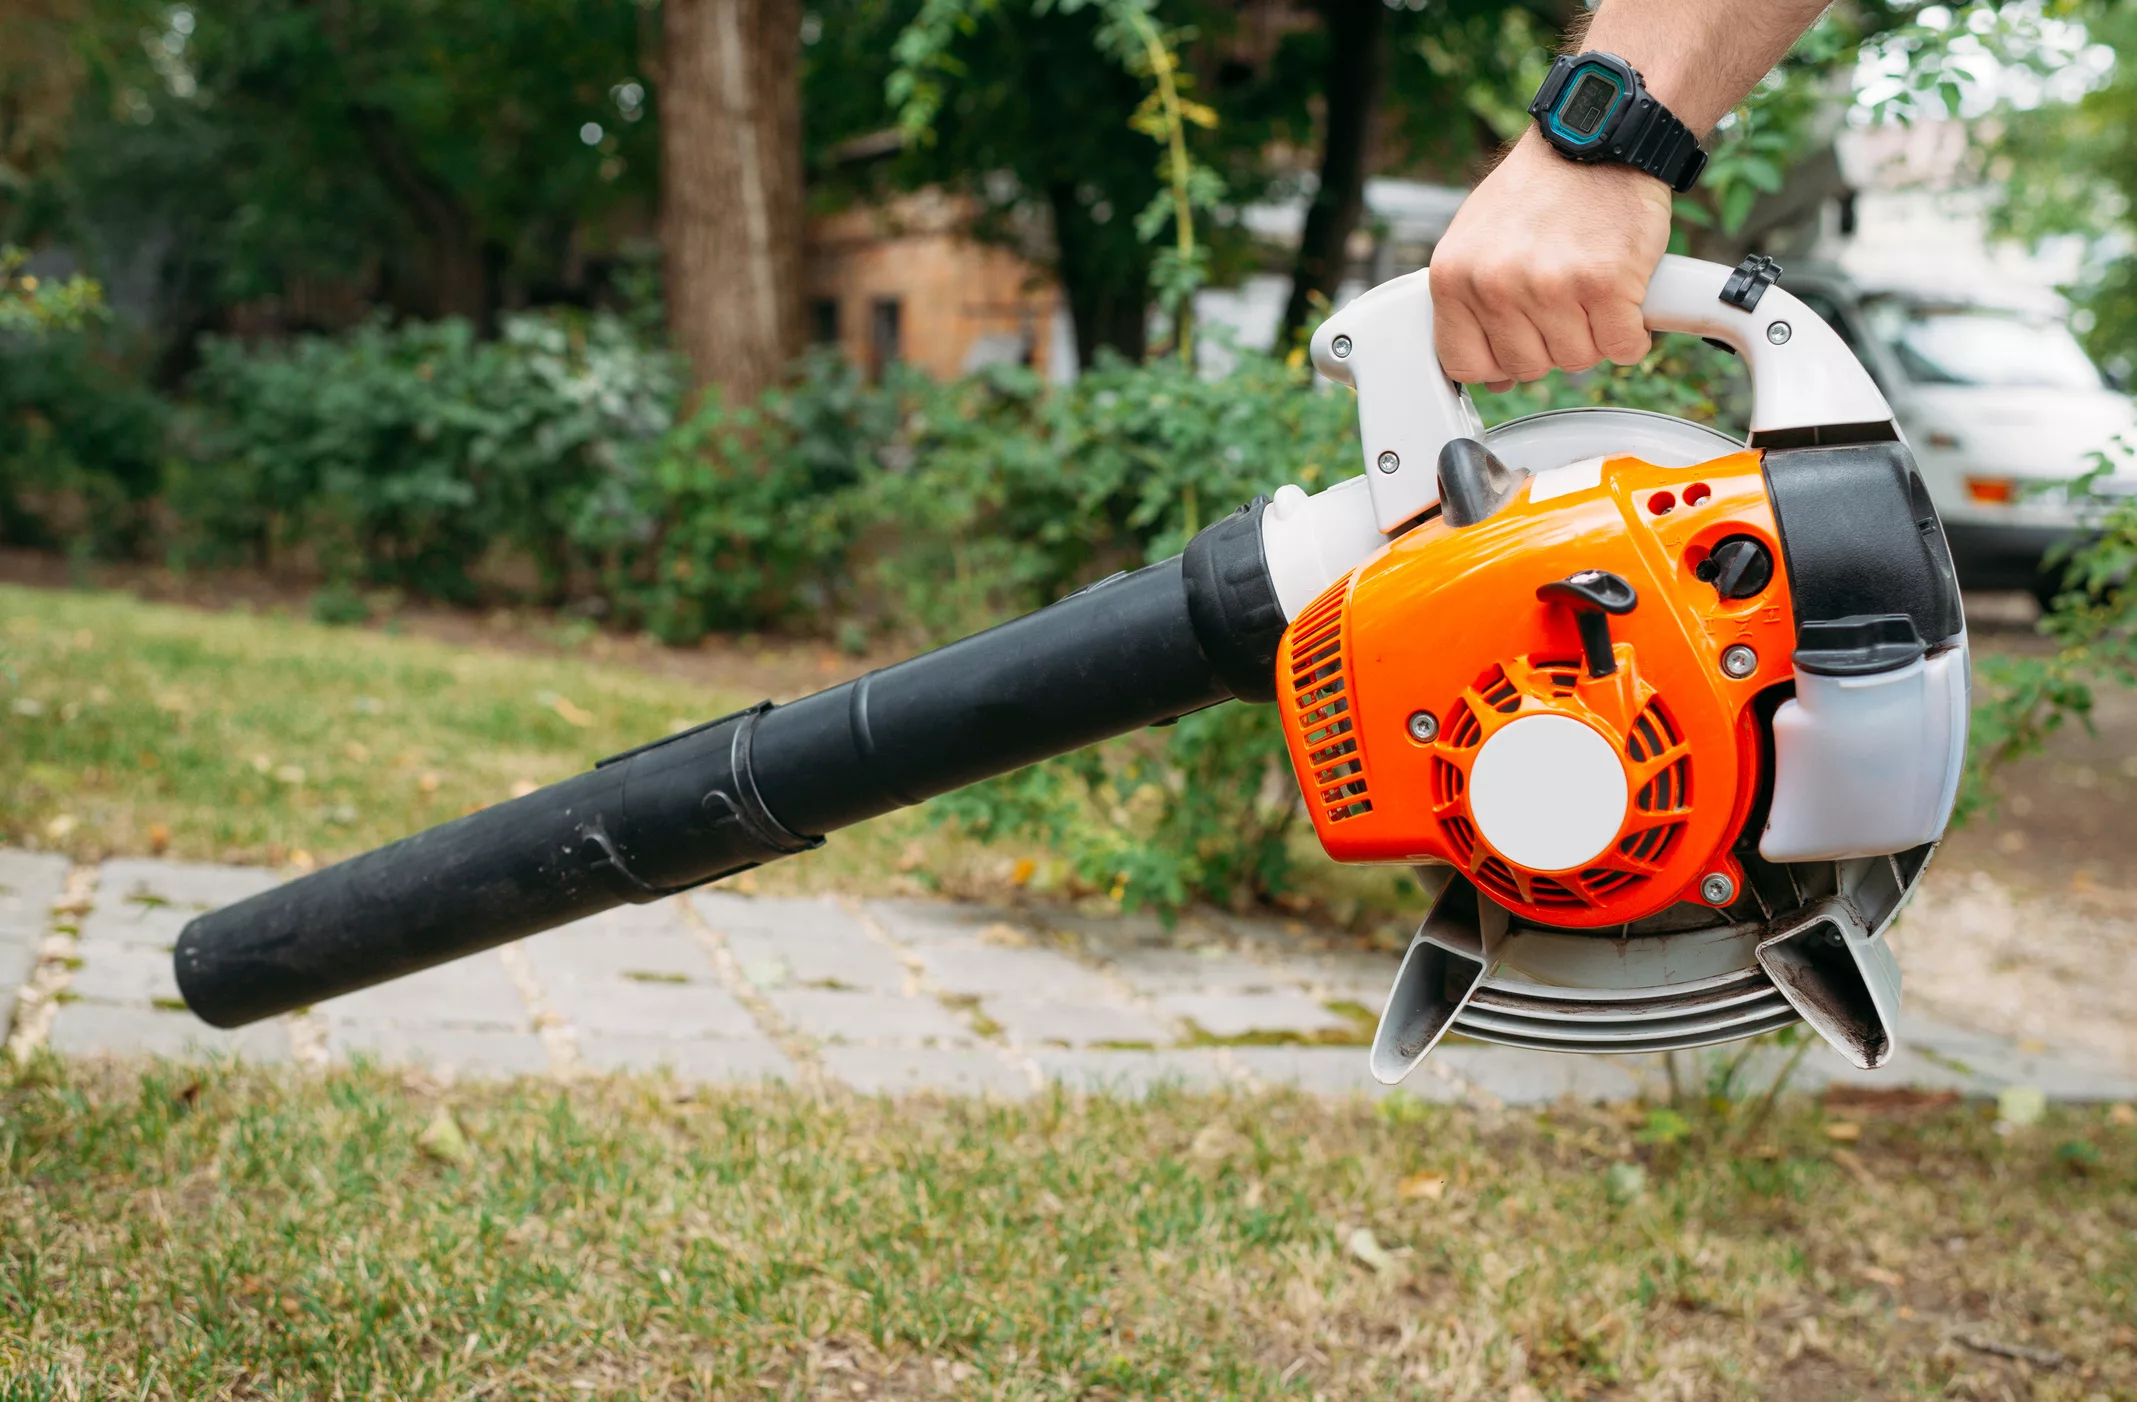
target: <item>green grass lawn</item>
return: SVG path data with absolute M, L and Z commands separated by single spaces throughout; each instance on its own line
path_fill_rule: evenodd
M 257 613 L 218 613 L 141 601 L 123 594 L 0 588 L 0 844 L 63 851 L 85 861 L 130 854 L 304 868 L 340 859 L 590 767 L 600 758 L 759 699 L 582 657 L 451 646 L 438 641 Z M 873 891 L 1004 884 L 1025 852 L 985 848 L 942 831 L 920 813 L 905 812 L 842 833 L 824 850 L 743 878 L 750 889 Z
M 178 857 L 262 862 L 304 851 L 321 860 L 350 854 L 510 795 L 516 786 L 552 782 L 618 750 L 733 708 L 740 697 L 705 693 L 676 681 L 554 658 L 452 648 L 434 642 L 271 617 L 143 604 L 124 595 L 0 589 L 0 807 L 0 841 L 47 846 L 86 856 L 164 848 Z
M 0 841 L 49 846 L 85 856 L 167 849 L 173 857 L 278 862 L 291 852 L 338 858 L 510 795 L 514 786 L 559 780 L 609 753 L 732 708 L 736 700 L 623 669 L 596 669 L 560 658 L 455 650 L 439 643 L 273 618 L 144 604 L 125 596 L 0 588 L 0 753 Z
M 1380 1108 L 1287 1096 L 898 1102 L 781 1091 L 694 1093 L 655 1079 L 445 1089 L 360 1068 L 319 1078 L 218 1068 L 62 1066 L 46 1059 L 0 1083 L 0 1397 L 979 1397 L 1024 1398 L 2127 1397 L 2137 1394 L 2137 1133 L 2103 1111 L 2067 1112 L 2005 1137 L 1977 1109 L 1932 1108 L 1838 1125 L 1808 1105 L 1784 1109 L 1747 1153 L 1708 1143 L 1720 1123 L 1701 1112 L 1676 1142 L 1633 1112 L 1480 1113 L 1399 1100 Z

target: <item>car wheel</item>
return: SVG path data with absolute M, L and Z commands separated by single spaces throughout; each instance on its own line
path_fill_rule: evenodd
M 2053 611 L 2055 599 L 2064 592 L 2063 573 L 2060 569 L 2044 571 L 2034 576 L 2028 590 L 2037 601 L 2044 615 Z

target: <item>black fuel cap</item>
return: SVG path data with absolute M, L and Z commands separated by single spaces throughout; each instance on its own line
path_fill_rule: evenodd
M 1773 560 L 1770 552 L 1763 543 L 1750 536 L 1736 535 L 1724 538 L 1694 570 L 1696 577 L 1713 585 L 1722 599 L 1743 599 L 1753 597 L 1765 589 L 1773 578 Z

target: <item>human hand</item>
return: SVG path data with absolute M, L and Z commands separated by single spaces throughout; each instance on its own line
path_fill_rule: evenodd
M 1578 164 L 1555 153 L 1532 129 L 1465 201 L 1431 257 L 1430 276 L 1438 357 L 1451 378 L 1500 390 L 1558 369 L 1581 372 L 1606 359 L 1622 364 L 1638 362 L 1651 346 L 1639 309 L 1651 276 L 1667 247 L 1672 194 L 1660 180 L 1627 167 Z

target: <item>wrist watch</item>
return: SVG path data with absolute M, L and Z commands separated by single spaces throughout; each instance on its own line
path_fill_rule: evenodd
M 1640 74 L 1621 57 L 1597 50 L 1557 57 L 1528 109 L 1551 147 L 1575 161 L 1625 164 L 1661 179 L 1678 194 L 1691 190 L 1708 159 L 1690 129 L 1646 90 Z

